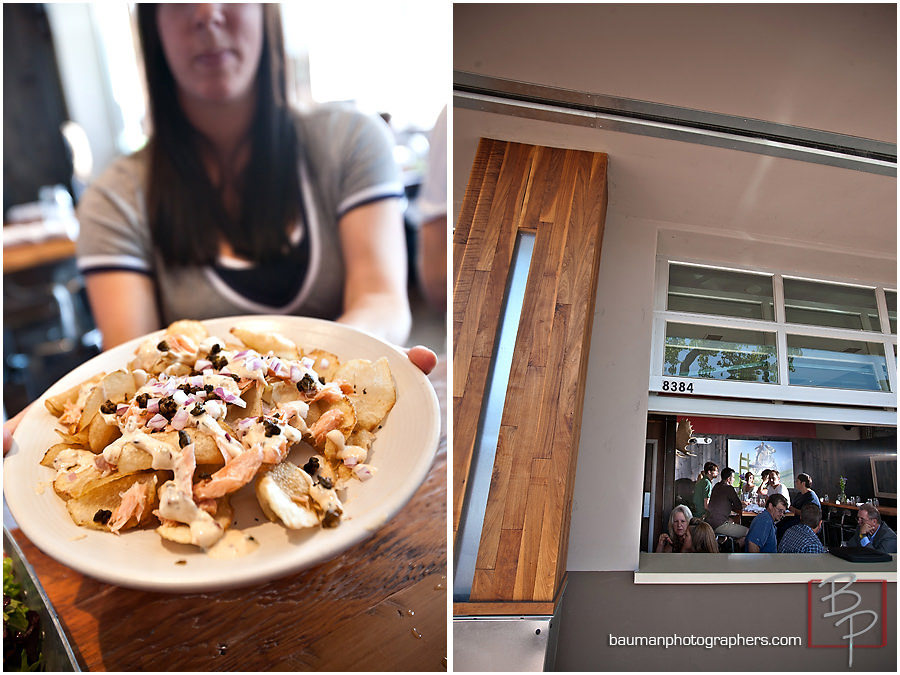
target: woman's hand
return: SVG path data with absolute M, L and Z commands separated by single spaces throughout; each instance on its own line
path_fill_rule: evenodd
M 665 548 L 673 548 L 673 544 L 668 534 L 664 533 L 659 536 L 658 545 L 656 549 L 656 553 L 665 552 Z
M 437 363 L 437 355 L 430 349 L 420 345 L 404 349 L 410 361 L 427 375 L 433 370 Z

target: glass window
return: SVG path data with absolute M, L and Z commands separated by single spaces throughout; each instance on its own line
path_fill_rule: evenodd
M 818 337 L 787 335 L 789 383 L 794 385 L 875 391 L 889 391 L 889 381 L 884 350 L 881 344 L 861 341 L 833 339 Z
M 676 323 L 667 323 L 666 330 L 664 375 L 735 381 L 777 383 L 776 344 L 776 333 L 769 332 L 699 326 Z
M 889 291 L 885 290 L 885 295 L 887 310 L 891 333 L 895 335 L 897 334 L 897 291 Z
M 668 310 L 752 319 L 774 320 L 772 279 L 770 275 L 736 271 L 707 267 L 673 263 L 669 266 Z
M 812 281 L 785 277 L 783 280 L 786 321 L 800 324 L 881 332 L 875 289 Z

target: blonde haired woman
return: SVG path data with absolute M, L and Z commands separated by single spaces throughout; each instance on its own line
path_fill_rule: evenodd
M 670 512 L 668 527 L 668 531 L 660 535 L 656 549 L 657 553 L 679 553 L 692 551 L 690 532 L 688 526 L 693 516 L 691 511 L 686 505 L 678 505 Z

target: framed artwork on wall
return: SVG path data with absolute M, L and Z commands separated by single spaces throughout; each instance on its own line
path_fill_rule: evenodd
M 780 474 L 780 481 L 788 488 L 794 488 L 793 455 L 792 441 L 771 441 L 763 439 L 727 439 L 727 451 L 728 465 L 742 476 L 748 470 L 753 472 L 756 486 L 760 484 L 760 473 L 766 469 L 776 469 Z

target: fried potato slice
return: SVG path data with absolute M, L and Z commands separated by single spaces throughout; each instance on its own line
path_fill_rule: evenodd
M 167 522 L 157 526 L 156 531 L 162 538 L 175 543 L 191 545 L 192 539 L 190 527 L 186 524 L 173 522 Z M 228 496 L 224 496 L 216 500 L 216 512 L 213 518 L 224 530 L 228 530 L 231 526 L 233 515 L 233 510 Z
M 229 332 L 239 339 L 246 346 L 262 354 L 271 353 L 282 358 L 297 360 L 300 356 L 300 350 L 294 342 L 279 332 L 272 330 L 272 326 L 268 322 L 262 321 L 245 322 L 232 328 Z
M 113 473 L 104 474 L 96 465 L 95 460 L 98 456 L 89 450 L 71 449 L 67 454 L 63 451 L 57 452 L 51 467 L 57 469 L 58 473 L 53 482 L 54 489 L 61 498 L 68 499 L 79 497 L 86 493 L 127 475 L 134 475 L 135 471 L 125 472 L 120 470 Z
M 372 362 L 365 359 L 354 359 L 346 362 L 335 372 L 335 379 L 345 381 L 353 385 L 353 393 L 348 395 L 356 411 L 357 423 L 360 428 L 371 431 L 377 428 L 393 407 L 396 401 L 396 392 L 391 371 L 386 356 Z
M 213 436 L 197 428 L 187 428 L 183 430 L 194 445 L 194 452 L 196 464 L 223 466 L 225 462 L 221 452 L 218 447 Z M 177 450 L 180 446 L 179 431 L 173 430 L 154 434 L 156 438 L 170 445 Z
M 65 391 L 55 395 L 46 398 L 44 402 L 45 406 L 50 413 L 56 417 L 61 417 L 65 411 L 67 404 L 74 405 L 76 402 L 83 387 L 96 385 L 104 377 L 105 373 L 101 372 L 81 383 L 76 385 Z
M 96 414 L 87 429 L 88 435 L 88 445 L 91 451 L 98 454 L 102 452 L 104 448 L 116 439 L 121 436 L 121 432 L 115 424 L 108 423 L 102 414 Z
M 152 488 L 147 490 L 147 501 L 142 506 L 142 513 L 139 520 L 129 519 L 129 524 L 121 529 L 126 529 L 147 523 L 154 519 L 152 512 L 158 502 L 156 484 L 164 478 L 165 472 L 143 472 L 126 475 L 114 474 L 107 480 L 71 499 L 66 502 L 66 507 L 73 521 L 80 526 L 101 530 L 108 530 L 109 519 L 122 502 L 122 495 L 138 481 L 154 481 Z
M 40 463 L 43 466 L 50 468 L 55 468 L 54 463 L 61 452 L 68 450 L 84 450 L 84 448 L 76 447 L 68 443 L 63 442 L 52 445 L 45 453 Z
M 314 359 L 313 369 L 328 382 L 334 379 L 334 375 L 341 363 L 337 355 L 322 349 L 314 349 L 309 351 L 304 352 L 304 356 Z
M 210 336 L 205 326 L 200 321 L 184 319 L 173 322 L 165 329 L 166 335 L 185 335 L 195 342 L 194 343 L 199 344 Z
M 281 522 L 290 529 L 300 529 L 317 526 L 321 520 L 314 510 L 310 491 L 313 485 L 312 478 L 303 469 L 288 461 L 284 461 L 259 474 L 255 483 L 255 490 L 259 504 L 267 517 L 274 522 Z
M 100 382 L 103 392 L 104 401 L 107 400 L 117 403 L 125 402 L 134 396 L 136 389 L 136 385 L 133 373 L 121 369 L 112 372 L 104 376 Z

